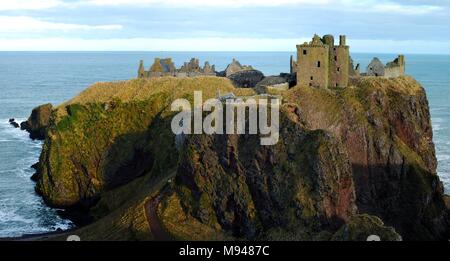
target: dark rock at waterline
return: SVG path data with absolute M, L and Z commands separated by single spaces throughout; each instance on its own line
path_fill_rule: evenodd
M 264 79 L 264 74 L 261 72 L 257 70 L 244 70 L 232 74 L 228 77 L 232 82 L 235 87 L 242 88 L 251 88 L 255 87 L 257 83 Z
M 31 114 L 27 121 L 21 123 L 20 126 L 22 130 L 25 130 L 30 133 L 30 138 L 35 139 L 41 140 L 45 139 L 46 133 L 50 118 L 53 108 L 52 104 L 46 104 L 37 107 L 33 109 Z
M 30 178 L 32 181 L 37 182 L 39 179 L 40 178 L 39 163 L 36 163 L 34 164 L 30 167 L 36 171 Z
M 60 217 L 64 219 L 67 219 L 71 221 L 77 226 L 85 226 L 93 222 L 94 221 L 93 217 L 85 206 L 79 205 L 75 205 L 75 206 L 62 210 L 58 210 L 57 212 Z
M 11 122 L 10 124 L 15 128 L 20 128 L 20 125 L 16 122 Z
M 33 181 L 36 182 L 40 179 L 40 175 L 39 171 L 37 171 L 29 178 Z
M 13 118 L 9 119 L 10 126 L 11 124 L 14 128 L 18 128 L 21 126 L 14 120 L 16 119 Z
M 36 163 L 32 165 L 31 168 L 35 170 L 38 170 L 39 164 L 40 163 Z

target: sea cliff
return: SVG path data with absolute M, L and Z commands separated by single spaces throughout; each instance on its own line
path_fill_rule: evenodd
M 187 135 L 179 147 L 169 125 L 174 114 L 170 109 L 171 101 L 180 97 L 192 99 L 194 90 L 203 90 L 204 99 L 214 97 L 219 89 L 221 93 L 232 92 L 237 95 L 254 95 L 253 89 L 236 89 L 227 78 L 203 77 L 179 79 L 169 77 L 96 84 L 71 100 L 53 109 L 46 129 L 45 142 L 38 166 L 36 189 L 50 206 L 88 213 L 92 220 L 90 224 L 76 231 L 84 240 L 149 240 L 166 238 L 204 240 L 218 239 L 321 240 L 365 240 L 369 235 L 377 234 L 384 240 L 443 240 L 449 237 L 449 211 L 445 203 L 442 185 L 436 173 L 436 162 L 428 103 L 424 89 L 410 76 L 387 79 L 367 77 L 354 80 L 348 88 L 325 89 L 297 86 L 279 93 L 283 98 L 280 119 L 280 140 L 276 146 L 261 146 L 257 135 Z

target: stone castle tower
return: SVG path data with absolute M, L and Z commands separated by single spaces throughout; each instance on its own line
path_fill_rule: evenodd
M 144 62 L 145 61 L 141 60 L 140 61 L 138 72 L 138 78 L 143 78 L 147 77 L 147 72 L 145 71 Z
M 296 66 L 297 78 L 297 83 L 303 85 L 321 88 L 336 87 L 347 87 L 349 79 L 350 63 L 350 59 L 349 46 L 346 45 L 346 37 L 342 35 L 340 38 L 339 46 L 334 44 L 334 37 L 331 35 L 326 35 L 322 38 L 315 34 L 311 42 L 300 45 L 297 45 L 297 62 Z

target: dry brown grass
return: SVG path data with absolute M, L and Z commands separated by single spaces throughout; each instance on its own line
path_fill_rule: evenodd
M 255 95 L 254 89 L 239 89 L 234 87 L 228 79 L 219 77 L 199 77 L 187 78 L 163 77 L 162 78 L 142 79 L 136 79 L 127 81 L 109 82 L 97 83 L 88 88 L 72 99 L 62 104 L 63 105 L 78 103 L 82 104 L 100 102 L 108 102 L 114 99 L 119 99 L 125 102 L 139 100 L 145 100 L 150 96 L 159 93 L 169 93 L 174 99 L 188 95 L 193 95 L 193 91 L 202 91 L 205 98 L 211 98 L 216 96 L 218 89 L 223 94 L 230 92 L 240 96 Z

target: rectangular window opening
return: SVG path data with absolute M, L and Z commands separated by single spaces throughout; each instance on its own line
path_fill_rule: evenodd
M 321 62 L 319 60 L 317 63 L 317 67 L 320 68 L 321 66 Z
M 307 50 L 303 50 L 303 55 L 307 55 Z

